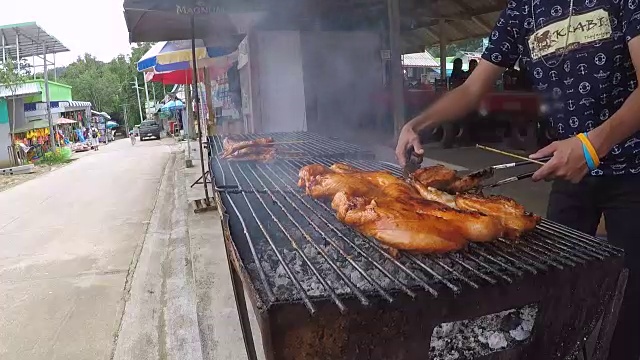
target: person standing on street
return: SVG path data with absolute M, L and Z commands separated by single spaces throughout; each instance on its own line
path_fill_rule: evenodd
M 94 151 L 98 151 L 99 149 L 99 138 L 100 134 L 96 126 L 94 125 L 93 125 L 90 131 L 90 133 L 92 144 Z
M 135 145 L 136 141 L 136 137 L 134 132 L 132 131 L 134 130 L 130 130 L 129 132 L 129 136 L 132 146 Z
M 550 196 L 547 215 L 549 219 L 591 235 L 595 234 L 600 218 L 604 214 L 608 239 L 613 244 L 625 249 L 625 264 L 630 271 L 623 303 L 610 349 L 609 360 L 638 360 L 640 353 L 640 229 L 637 222 L 640 209 L 640 93 L 637 89 L 639 79 L 635 70 L 640 64 L 640 8 L 638 0 L 510 0 L 496 23 L 481 61 L 468 80 L 404 126 L 399 137 L 396 153 L 399 163 L 404 165 L 408 152 L 424 153 L 417 134 L 422 130 L 463 117 L 476 109 L 484 94 L 488 92 L 505 69 L 514 66 L 519 59 L 527 74 L 549 108 L 548 119 L 557 136 L 557 141 L 533 154 L 530 158 L 553 157 L 533 175 L 533 181 L 554 180 Z

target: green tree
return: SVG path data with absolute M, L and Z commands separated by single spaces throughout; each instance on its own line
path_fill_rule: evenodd
M 28 67 L 18 66 L 18 63 L 13 61 L 6 61 L 0 65 L 0 84 L 1 84 L 8 89 L 12 96 L 12 116 L 10 130 L 13 143 L 15 140 L 14 134 L 15 130 L 16 108 L 16 94 L 19 89 L 29 78 L 30 72 Z
M 455 56 L 462 52 L 483 52 L 483 38 L 475 38 L 461 41 L 453 43 L 447 45 L 447 52 L 446 57 Z M 434 45 L 426 49 L 433 57 L 438 58 L 440 57 L 440 49 L 439 45 Z
M 109 62 L 101 62 L 88 53 L 80 57 L 73 63 L 67 66 L 60 75 L 59 81 L 72 86 L 74 99 L 88 101 L 92 103 L 96 110 L 107 112 L 115 119 L 123 119 L 123 114 L 126 107 L 128 120 L 130 125 L 140 123 L 136 91 L 131 84 L 137 76 L 139 84 L 144 86 L 144 74 L 137 71 L 137 63 L 153 44 L 149 43 L 140 43 L 132 46 L 131 56 L 119 55 Z M 162 85 L 156 84 L 156 86 L 149 86 L 151 100 L 155 89 L 156 99 L 161 99 L 165 90 Z M 145 95 L 141 93 L 141 98 L 144 99 Z

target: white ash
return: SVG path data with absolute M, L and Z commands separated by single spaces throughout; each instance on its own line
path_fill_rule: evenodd
M 537 313 L 537 306 L 533 304 L 518 309 L 514 309 L 467 320 L 441 324 L 433 329 L 430 345 L 430 359 L 437 360 L 472 359 L 483 356 L 499 351 L 505 350 L 526 342 L 530 337 Z

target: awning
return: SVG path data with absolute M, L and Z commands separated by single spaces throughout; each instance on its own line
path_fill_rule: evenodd
M 58 125 L 65 124 L 72 124 L 77 123 L 77 121 L 70 119 L 64 118 L 61 118 L 54 120 L 54 124 Z
M 32 130 L 44 128 L 48 128 L 49 124 L 48 120 L 44 119 L 39 119 L 37 120 L 28 122 L 28 123 L 20 127 L 17 127 L 14 131 L 14 133 L 23 133 Z M 72 120 L 64 118 L 53 119 L 53 124 L 55 125 L 70 124 L 77 123 L 77 121 Z
M 125 18 L 129 33 L 129 42 L 145 42 L 183 40 L 191 38 L 191 14 L 195 19 L 195 38 L 208 39 L 213 35 L 217 37 L 218 41 L 212 40 L 206 45 L 215 45 L 212 43 L 223 45 L 229 36 L 246 33 L 265 17 L 269 2 L 262 0 L 200 0 L 196 1 L 192 0 L 125 0 L 123 5 Z
M 110 120 L 111 119 L 109 115 L 105 112 L 100 112 L 94 111 L 92 110 L 91 112 L 92 116 L 98 116 L 108 119 L 106 120 Z
M 67 107 L 72 107 L 85 108 L 89 107 L 89 109 L 92 105 L 92 103 L 91 102 L 81 101 L 70 101 L 66 103 L 69 104 L 64 106 Z
M 437 61 L 427 52 L 420 53 L 416 53 L 406 54 L 402 55 L 402 65 L 406 67 L 438 67 L 439 65 Z

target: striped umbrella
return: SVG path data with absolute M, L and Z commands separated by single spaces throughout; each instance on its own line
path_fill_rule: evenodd
M 191 44 L 191 40 L 182 40 L 178 41 L 166 41 L 155 44 L 137 63 L 137 70 L 143 72 L 148 72 L 152 71 L 160 73 L 165 72 L 190 69 L 192 59 Z M 235 49 L 227 47 L 205 47 L 202 40 L 196 39 L 196 60 L 206 66 L 207 60 L 226 56 L 234 52 Z

